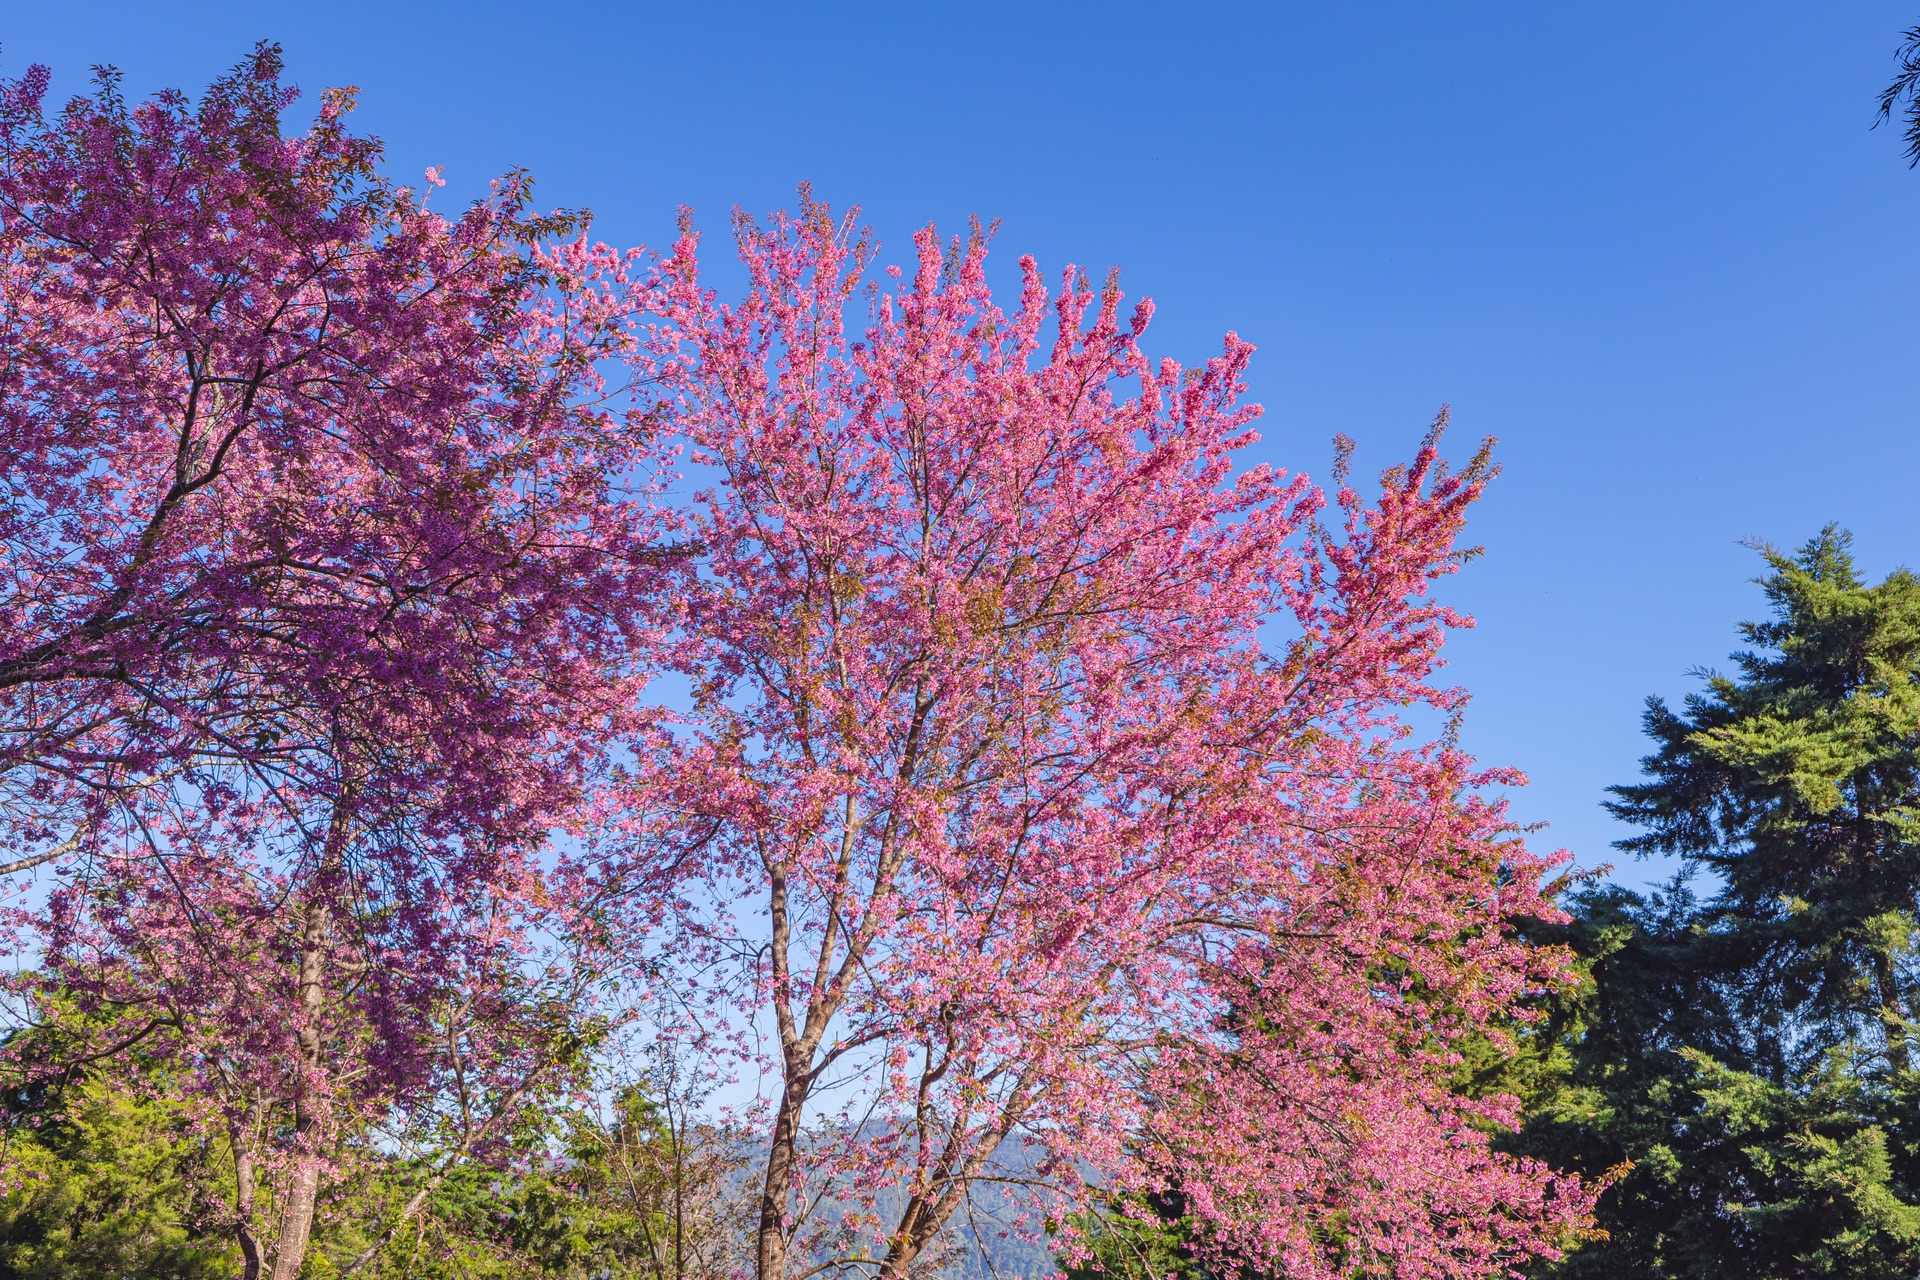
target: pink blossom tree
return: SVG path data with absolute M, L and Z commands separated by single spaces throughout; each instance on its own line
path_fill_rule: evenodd
M 1150 306 L 1123 320 L 1114 282 L 1097 292 L 1072 269 L 1052 299 L 1029 258 L 1015 312 L 991 301 L 983 234 L 947 247 L 921 232 L 916 270 L 885 294 L 869 282 L 867 242 L 809 198 L 798 216 L 737 225 L 750 287 L 734 306 L 701 285 L 690 232 L 662 270 L 653 356 L 694 459 L 715 477 L 691 516 L 702 570 L 675 659 L 693 680 L 693 710 L 677 735 L 648 740 L 630 793 L 629 852 L 645 861 L 698 849 L 750 966 L 772 1081 L 755 1237 L 760 1280 L 836 1267 L 907 1276 L 991 1188 L 1055 1220 L 1096 1197 L 1178 1187 L 1217 1254 L 1286 1276 L 1491 1276 L 1553 1252 L 1590 1202 L 1576 1181 L 1490 1148 L 1514 1100 L 1471 1101 L 1450 1087 L 1462 1037 L 1497 1035 L 1528 995 L 1562 979 L 1562 958 L 1520 945 L 1505 922 L 1516 913 L 1552 915 L 1543 870 L 1483 790 L 1515 777 L 1478 768 L 1447 734 L 1421 736 L 1409 708 L 1451 717 L 1465 695 L 1432 684 L 1444 629 L 1464 621 L 1426 596 L 1431 581 L 1456 569 L 1464 516 L 1489 476 L 1485 451 L 1456 474 L 1438 460 L 1438 428 L 1369 503 L 1341 479 L 1330 529 L 1321 490 L 1263 466 L 1234 470 L 1257 410 L 1239 401 L 1250 346 L 1230 334 L 1221 355 L 1192 370 L 1142 351 Z M 864 333 L 845 328 L 864 286 L 874 311 Z
M 74 1009 L 68 1063 L 167 1052 L 227 1140 L 239 1190 L 232 1223 L 248 1277 L 298 1275 L 342 1134 L 385 1123 L 432 1136 L 440 1173 L 479 1154 L 582 1061 L 602 970 L 673 909 L 705 945 L 664 959 L 671 995 L 693 1003 L 720 930 L 759 907 L 743 1035 L 762 1014 L 775 1051 L 755 1249 L 762 1280 L 834 1263 L 906 1276 L 992 1185 L 1037 1214 L 1177 1185 L 1219 1255 L 1298 1275 L 1484 1276 L 1546 1253 L 1587 1208 L 1582 1187 L 1489 1147 L 1511 1101 L 1468 1101 L 1449 1086 L 1462 1038 L 1494 1035 L 1561 967 L 1509 936 L 1508 917 L 1550 913 L 1532 856 L 1481 792 L 1508 778 L 1413 730 L 1408 708 L 1451 714 L 1462 696 L 1431 684 L 1448 610 L 1427 601 L 1488 470 L 1448 474 L 1431 439 L 1370 504 L 1341 483 L 1337 531 L 1306 480 L 1232 465 L 1255 411 L 1239 403 L 1246 344 L 1191 372 L 1142 353 L 1147 317 L 1073 275 L 1051 303 L 1030 261 L 1018 310 L 996 310 L 984 282 L 985 242 L 919 243 L 919 266 L 856 340 L 843 326 L 868 269 L 866 247 L 821 207 L 740 233 L 751 288 L 730 308 L 699 285 L 691 237 L 644 279 L 565 217 L 537 218 L 517 177 L 453 220 L 377 173 L 378 146 L 345 131 L 343 93 L 291 138 L 276 56 L 266 49 L 203 97 L 125 105 L 112 80 L 49 117 L 42 69 L 0 87 L 0 871 L 52 873 L 10 916 L 39 967 L 14 985 L 38 1016 Z M 652 487 L 668 427 L 716 477 L 687 513 L 667 514 Z M 656 652 L 693 679 L 693 708 L 677 731 L 656 731 L 641 699 Z M 601 376 L 627 361 L 666 396 L 656 415 Z M 612 794 L 608 742 L 630 744 L 630 772 Z M 554 830 L 588 836 L 579 857 L 554 852 Z
M 231 1148 L 239 1191 L 232 1222 L 249 1277 L 300 1273 L 324 1179 L 346 1130 L 379 1121 L 438 1128 L 442 1163 L 478 1154 L 581 1054 L 581 1022 L 596 974 L 574 904 L 548 894 L 549 833 L 572 824 L 612 732 L 634 732 L 663 573 L 650 420 L 599 372 L 630 346 L 628 258 L 587 242 L 576 218 L 533 216 L 525 180 L 512 176 L 455 219 L 378 174 L 378 145 L 344 128 L 350 93 L 328 93 L 309 131 L 287 137 L 277 51 L 264 47 L 195 103 L 173 92 L 131 107 L 103 71 L 95 93 L 48 114 L 44 68 L 0 86 L 0 826 L 7 873 L 48 866 L 54 887 L 23 893 L 13 914 L 16 938 L 40 963 L 18 986 L 35 1010 L 82 1009 L 69 1062 L 106 1061 L 132 1045 L 172 1055 Z

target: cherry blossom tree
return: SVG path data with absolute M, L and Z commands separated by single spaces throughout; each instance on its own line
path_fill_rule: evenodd
M 130 107 L 107 72 L 94 93 L 49 114 L 44 69 L 0 87 L 0 870 L 21 877 L 8 921 L 35 966 L 12 984 L 67 1065 L 165 1054 L 234 1160 L 233 1231 L 249 1277 L 298 1275 L 344 1135 L 380 1127 L 435 1154 L 410 1214 L 455 1162 L 482 1156 L 592 1052 L 600 978 L 675 922 L 688 946 L 650 954 L 648 978 L 696 1013 L 746 995 L 732 1031 L 773 1043 L 755 1255 L 762 1280 L 821 1265 L 909 1275 L 998 1187 L 1016 1210 L 1059 1217 L 1096 1199 L 1177 1188 L 1218 1256 L 1297 1275 L 1481 1276 L 1523 1264 L 1584 1219 L 1587 1190 L 1489 1146 L 1512 1100 L 1469 1100 L 1451 1086 L 1463 1040 L 1497 1040 L 1562 963 L 1513 939 L 1508 918 L 1552 914 L 1532 855 L 1484 792 L 1512 779 L 1414 726 L 1456 713 L 1464 696 L 1432 683 L 1450 611 L 1429 600 L 1489 468 L 1445 469 L 1435 434 L 1372 500 L 1236 461 L 1256 411 L 1240 402 L 1246 343 L 1191 371 L 1143 354 L 1148 313 L 1072 273 L 1051 300 L 1030 261 L 1012 314 L 992 303 L 982 234 L 947 249 L 925 232 L 912 279 L 872 293 L 866 332 L 845 328 L 868 280 L 868 246 L 820 206 L 739 233 L 751 287 L 732 307 L 701 286 L 692 236 L 643 274 L 566 216 L 536 217 L 519 176 L 453 219 L 378 172 L 378 145 L 345 129 L 350 94 L 327 94 L 310 130 L 287 137 L 277 54 L 264 48 L 195 103 L 173 93 Z M 683 442 L 713 488 L 677 511 L 662 493 L 666 444 Z M 665 726 L 644 700 L 656 658 L 691 678 L 691 711 Z M 751 953 L 745 988 L 716 987 L 710 964 L 729 940 Z
M 94 93 L 49 113 L 45 68 L 0 85 L 0 832 L 9 873 L 47 867 L 52 886 L 22 891 L 12 916 L 17 943 L 40 962 L 16 987 L 36 1014 L 79 1009 L 66 1062 L 104 1061 L 132 1046 L 172 1053 L 230 1148 L 239 1186 L 232 1222 L 249 1277 L 300 1273 L 325 1176 L 349 1128 L 389 1122 L 437 1132 L 442 1162 L 480 1154 L 580 1057 L 595 969 L 575 903 L 549 895 L 549 833 L 572 824 L 613 732 L 633 732 L 668 561 L 654 492 L 659 461 L 651 419 L 601 372 L 630 345 L 630 258 L 588 242 L 578 218 L 534 215 L 519 175 L 452 219 L 378 172 L 379 146 L 346 130 L 350 92 L 327 93 L 309 131 L 289 137 L 277 50 L 264 46 L 195 103 L 174 92 L 130 106 L 104 70 Z
M 1455 474 L 1438 459 L 1439 427 L 1369 502 L 1342 478 L 1332 503 L 1303 477 L 1234 464 L 1258 410 L 1240 401 L 1250 346 L 1229 333 L 1222 354 L 1191 370 L 1142 350 L 1151 310 L 1070 270 L 1052 298 L 1030 258 L 1011 314 L 991 300 L 984 233 L 947 245 L 921 232 L 915 270 L 880 290 L 856 225 L 806 198 L 798 216 L 736 227 L 750 287 L 730 306 L 702 285 L 690 231 L 661 271 L 652 354 L 694 461 L 713 476 L 690 518 L 702 570 L 673 659 L 691 676 L 694 707 L 677 733 L 644 739 L 629 793 L 627 853 L 643 862 L 699 851 L 712 882 L 698 899 L 735 905 L 706 923 L 710 939 L 732 928 L 749 962 L 771 1080 L 755 1245 L 760 1280 L 835 1267 L 905 1277 L 994 1190 L 1054 1221 L 1092 1200 L 1177 1187 L 1216 1254 L 1286 1276 L 1488 1276 L 1549 1255 L 1590 1205 L 1578 1182 L 1490 1147 L 1514 1100 L 1471 1101 L 1452 1087 L 1463 1037 L 1500 1037 L 1529 995 L 1563 979 L 1562 958 L 1517 943 L 1506 920 L 1554 913 L 1540 886 L 1551 860 L 1530 853 L 1485 789 L 1518 779 L 1477 766 L 1450 736 L 1415 732 L 1456 714 L 1465 694 L 1432 684 L 1444 630 L 1464 622 L 1426 592 L 1460 563 L 1459 532 L 1490 471 L 1485 451 Z M 863 297 L 873 312 L 864 332 L 846 326 Z

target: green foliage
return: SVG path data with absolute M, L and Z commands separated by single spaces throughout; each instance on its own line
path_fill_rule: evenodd
M 689 1119 L 678 1109 L 631 1085 L 617 1092 L 605 1117 L 583 1110 L 568 1111 L 555 1122 L 561 1155 L 541 1172 L 522 1177 L 509 1188 L 483 1188 L 482 1208 L 491 1200 L 496 1229 L 513 1241 L 529 1273 L 578 1280 L 687 1280 L 725 1275 L 732 1260 L 728 1218 L 730 1176 L 742 1163 L 727 1135 Z
M 342 1174 L 326 1191 L 303 1275 L 316 1280 L 337 1276 L 372 1246 L 375 1252 L 355 1274 L 368 1280 L 514 1280 L 529 1276 L 571 1280 L 718 1280 L 735 1257 L 726 1224 L 730 1175 L 739 1165 L 736 1144 L 637 1087 L 617 1092 L 605 1116 L 577 1107 L 549 1112 L 544 1128 L 527 1128 L 500 1162 L 459 1164 L 436 1180 L 431 1162 L 399 1160 L 358 1135 L 339 1155 Z M 112 1068 L 70 1073 L 6 1096 L 5 1194 L 0 1196 L 0 1280 L 211 1280 L 239 1275 L 240 1261 L 232 1230 L 233 1174 L 226 1141 L 197 1127 L 173 1077 L 156 1060 L 133 1053 L 114 1060 Z M 424 1186 L 425 1204 L 402 1221 L 402 1209 Z
M 543 1126 L 524 1130 L 508 1167 L 466 1164 L 435 1181 L 428 1163 L 368 1160 L 338 1188 L 320 1216 L 323 1231 L 308 1259 L 308 1274 L 330 1277 L 377 1240 L 386 1242 L 357 1274 L 370 1280 L 505 1280 L 533 1276 L 565 1280 L 718 1280 L 736 1259 L 726 1214 L 731 1173 L 742 1163 L 729 1136 L 687 1119 L 682 1108 L 630 1085 L 615 1092 L 605 1113 L 577 1107 L 550 1111 Z M 423 1185 L 430 1190 L 424 1205 L 395 1230 L 402 1208 Z
M 1617 788 L 1613 812 L 1644 829 L 1621 846 L 1633 852 L 1679 855 L 1686 869 L 1660 894 L 1594 887 L 1572 897 L 1570 925 L 1533 927 L 1539 940 L 1566 943 L 1578 955 L 1584 982 L 1552 1003 L 1546 1022 L 1528 1032 L 1528 1121 L 1515 1146 L 1594 1177 L 1616 1177 L 1599 1210 L 1604 1233 L 1551 1272 L 1562 1277 L 1912 1277 L 1920 1265 L 1920 1098 L 1910 1050 L 1920 889 L 1920 580 L 1903 570 L 1870 587 L 1856 575 L 1845 534 L 1830 527 L 1792 557 L 1765 548 L 1773 620 L 1742 628 L 1750 647 L 1678 711 L 1651 699 L 1645 725 L 1656 744 L 1642 784 Z
M 1080 1215 L 1073 1220 L 1083 1252 L 1061 1252 L 1055 1260 L 1067 1280 L 1211 1280 L 1212 1272 L 1196 1258 L 1194 1230 L 1178 1191 L 1158 1195 L 1117 1200 L 1105 1206 L 1102 1212 Z
M 1717 676 L 1677 714 L 1655 698 L 1645 720 L 1659 750 L 1644 762 L 1651 781 L 1618 789 L 1614 813 L 1648 829 L 1621 846 L 1631 851 L 1676 853 L 1722 881 L 1707 921 L 1739 970 L 1739 1012 L 1762 1031 L 1760 1050 L 1781 1067 L 1806 1062 L 1856 1034 L 1862 1018 L 1883 1022 L 1892 1061 L 1902 1065 L 1906 1055 L 1901 968 L 1908 962 L 1920 866 L 1920 581 L 1900 570 L 1872 588 L 1857 580 L 1845 535 L 1829 527 L 1794 558 L 1767 551 L 1773 572 L 1763 581 L 1777 618 L 1741 629 L 1755 650 L 1735 655 L 1741 678 Z
M 229 1164 L 222 1143 L 198 1131 L 160 1073 L 147 1071 L 113 1085 L 98 1072 L 8 1098 L 6 1146 L 9 1192 L 0 1202 L 0 1278 L 7 1280 L 132 1280 L 196 1280 L 234 1275 L 239 1255 L 224 1217 L 231 1198 Z

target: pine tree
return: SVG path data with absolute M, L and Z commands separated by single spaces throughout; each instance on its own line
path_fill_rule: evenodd
M 236 1274 L 239 1254 L 225 1228 L 231 1178 L 222 1174 L 221 1136 L 196 1125 L 163 1067 L 141 1058 L 112 1077 L 97 1070 L 74 1071 L 57 1080 L 42 1079 L 22 1088 L 9 1081 L 0 1096 L 0 1133 L 4 1134 L 7 1179 L 0 1200 L 0 1280 L 78 1280 L 82 1277 L 150 1277 L 154 1280 L 215 1280 Z
M 1643 761 L 1646 781 L 1615 788 L 1611 812 L 1643 829 L 1620 846 L 1633 854 L 1678 856 L 1683 869 L 1668 891 L 1643 896 L 1610 886 L 1575 895 L 1571 925 L 1538 931 L 1574 946 L 1588 979 L 1533 1036 L 1542 1069 L 1521 1146 L 1596 1175 L 1612 1167 L 1618 1179 L 1600 1205 L 1606 1234 L 1555 1270 L 1566 1277 L 1911 1277 L 1920 1263 L 1920 1103 L 1912 1046 L 1920 889 L 1920 579 L 1901 569 L 1871 587 L 1858 576 L 1845 532 L 1830 526 L 1794 555 L 1762 547 L 1772 619 L 1741 628 L 1749 647 L 1678 709 L 1651 698 L 1644 721 L 1657 749 Z

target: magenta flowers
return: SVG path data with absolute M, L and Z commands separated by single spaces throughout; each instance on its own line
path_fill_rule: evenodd
M 264 49 L 194 106 L 176 95 L 130 109 L 105 77 L 97 94 L 45 117 L 41 69 L 0 93 L 0 238 L 6 357 L 1 371 L 0 830 L 16 869 L 56 860 L 58 887 L 15 919 L 41 961 L 27 988 L 51 986 L 105 1020 L 73 1053 L 94 1058 L 139 1040 L 171 1051 L 227 1136 L 238 1168 L 234 1226 L 250 1274 L 299 1272 L 319 1184 L 346 1128 L 459 1092 L 462 1152 L 487 1139 L 570 1033 L 550 1008 L 577 980 L 528 963 L 526 932 L 546 909 L 535 853 L 567 816 L 609 737 L 637 708 L 655 601 L 654 523 L 647 423 L 616 408 L 596 366 L 626 345 L 623 260 L 577 240 L 568 221 L 530 217 L 518 180 L 451 220 L 376 173 L 377 147 L 343 130 L 344 94 L 329 94 L 305 136 L 282 137 L 277 56 Z
M 232 1162 L 231 1231 L 248 1277 L 299 1275 L 329 1181 L 376 1146 L 420 1152 L 418 1192 L 334 1266 L 361 1269 L 458 1163 L 495 1156 L 530 1108 L 574 1085 L 609 1023 L 600 997 L 641 970 L 656 997 L 738 1054 L 763 1030 L 767 1096 L 740 1259 L 768 1280 L 835 1266 L 898 1278 L 928 1268 L 938 1242 L 981 1209 L 1074 1251 L 1074 1213 L 1177 1187 L 1209 1252 L 1288 1277 L 1496 1275 L 1546 1254 L 1586 1220 L 1588 1189 L 1490 1145 L 1515 1106 L 1454 1087 L 1462 1043 L 1503 1043 L 1535 993 L 1564 980 L 1562 957 L 1517 942 L 1510 920 L 1555 914 L 1535 856 L 1482 792 L 1509 779 L 1414 725 L 1443 721 L 1464 699 L 1432 679 L 1452 612 L 1429 598 L 1490 471 L 1485 453 L 1451 473 L 1433 434 L 1373 499 L 1237 460 L 1258 410 L 1242 402 L 1245 342 L 1192 369 L 1145 353 L 1150 308 L 1068 270 L 1055 294 L 1026 259 L 1016 307 L 993 302 L 985 238 L 918 237 L 912 275 L 877 279 L 854 225 L 804 196 L 799 214 L 737 227 L 749 287 L 731 304 L 701 285 L 691 232 L 659 262 L 589 243 L 576 218 L 534 215 L 517 177 L 454 218 L 380 175 L 378 146 L 345 130 L 346 94 L 327 95 L 310 131 L 285 136 L 277 56 L 266 48 L 203 97 L 127 106 L 113 82 L 49 115 L 44 70 L 0 87 L 0 824 L 22 1001 L 73 1064 L 160 1055 Z M 660 672 L 688 682 L 680 703 L 647 692 Z
M 1526 994 L 1558 979 L 1558 961 L 1509 937 L 1513 913 L 1553 914 L 1538 888 L 1544 867 L 1476 789 L 1492 781 L 1449 740 L 1417 741 L 1403 709 L 1454 710 L 1463 696 L 1428 683 L 1450 613 L 1425 592 L 1458 564 L 1457 534 L 1488 473 L 1485 456 L 1449 475 L 1431 438 L 1371 506 L 1342 484 L 1332 531 L 1320 489 L 1264 468 L 1232 469 L 1257 411 L 1238 400 L 1250 347 L 1230 334 L 1221 355 L 1191 370 L 1142 350 L 1150 312 L 1070 271 L 1052 298 L 1030 259 L 1015 312 L 992 302 L 982 235 L 946 247 L 922 232 L 915 272 L 889 292 L 864 293 L 868 255 L 848 222 L 807 201 L 798 216 L 738 227 L 750 290 L 730 307 L 699 287 L 690 235 L 664 267 L 657 366 L 694 455 L 719 474 L 691 517 L 703 555 L 688 628 L 669 659 L 695 679 L 691 740 L 661 746 L 639 794 L 656 848 L 704 851 L 718 896 L 758 900 L 757 991 L 771 1017 L 773 1096 L 756 1236 L 760 1280 L 849 1256 L 901 1276 L 982 1189 L 1056 1219 L 1090 1194 L 1179 1187 L 1216 1249 L 1286 1275 L 1487 1275 L 1546 1251 L 1588 1204 L 1579 1186 L 1487 1146 L 1510 1104 L 1467 1101 L 1449 1087 L 1456 1043 L 1494 1028 Z M 891 1209 L 818 1223 L 806 1211 L 823 1192 L 842 1205 L 885 1187 Z M 864 303 L 873 319 L 850 333 L 846 314 Z

